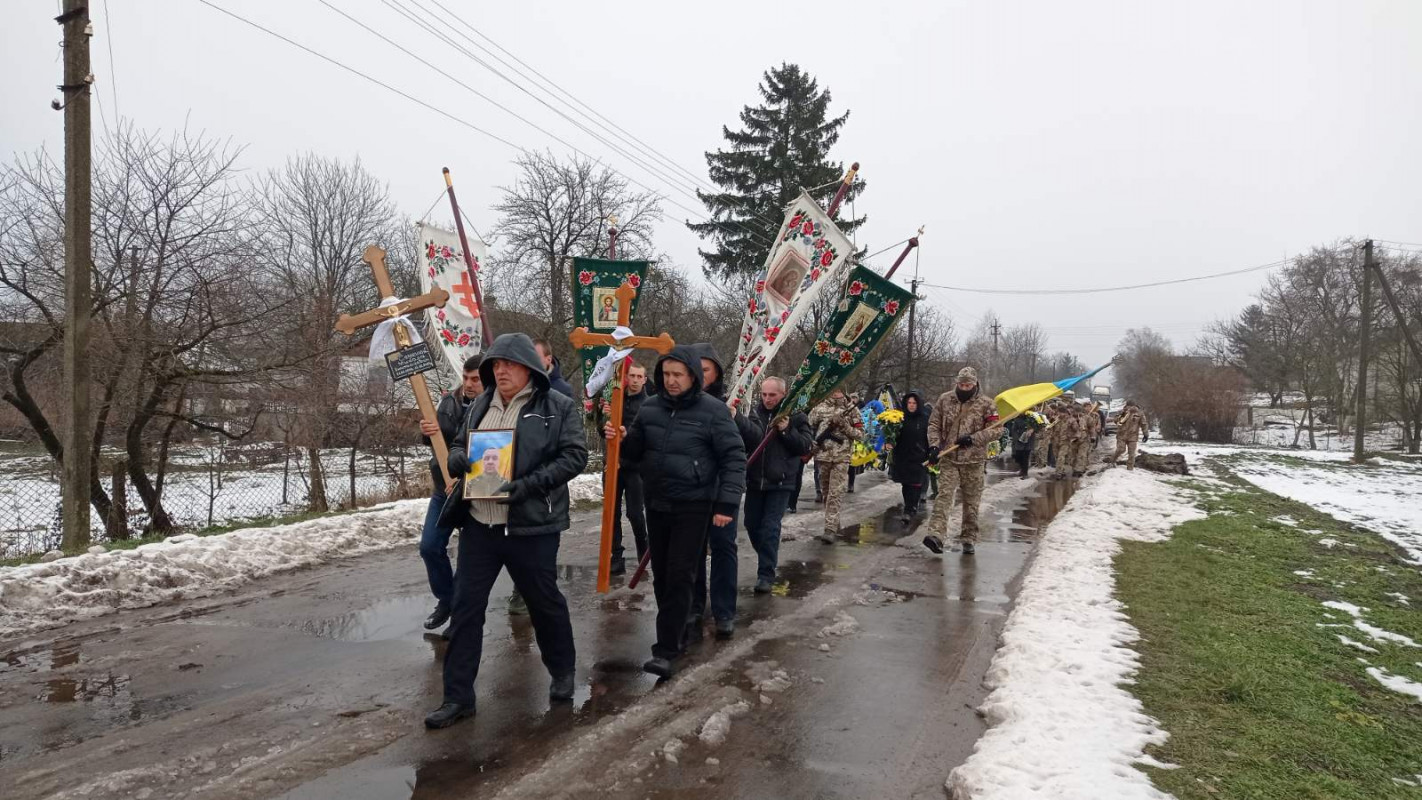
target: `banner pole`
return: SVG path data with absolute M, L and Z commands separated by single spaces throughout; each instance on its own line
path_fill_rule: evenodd
M 446 183 L 448 195 L 456 224 L 456 228 L 464 258 L 467 274 L 473 289 L 474 299 L 479 311 L 480 319 L 481 337 L 485 349 L 492 343 L 493 336 L 483 300 L 478 271 L 474 264 L 467 241 L 463 220 L 452 184 L 450 170 L 445 166 L 442 171 Z

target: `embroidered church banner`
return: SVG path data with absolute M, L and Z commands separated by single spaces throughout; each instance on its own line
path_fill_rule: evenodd
M 727 383 L 728 401 L 734 408 L 745 400 L 761 371 L 782 345 L 781 332 L 792 330 L 824 291 L 838 291 L 852 254 L 852 245 L 811 197 L 803 193 L 789 206 L 773 247 L 756 279 L 743 324 L 736 358 Z
M 618 310 L 615 292 L 625 279 L 637 293 L 632 302 L 628 327 L 635 331 L 635 317 L 649 265 L 648 261 L 625 261 L 575 257 L 572 264 L 572 276 L 574 327 L 586 327 L 590 332 L 612 334 L 617 327 Z M 593 374 L 596 363 L 609 349 L 605 346 L 580 348 L 578 356 L 584 382 Z
M 421 268 L 419 272 L 422 293 L 438 286 L 449 292 L 450 298 L 444 308 L 429 308 L 426 312 L 430 327 L 443 355 L 452 368 L 454 382 L 450 389 L 457 388 L 461 379 L 464 361 L 481 352 L 482 323 L 475 298 L 474 287 L 461 250 L 457 233 L 433 225 L 418 223 L 416 229 Z M 469 244 L 476 274 L 487 255 L 487 246 L 477 239 L 470 239 Z

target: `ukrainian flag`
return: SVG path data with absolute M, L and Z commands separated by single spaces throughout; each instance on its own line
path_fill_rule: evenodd
M 1053 382 L 1032 384 L 1008 389 L 999 394 L 995 398 L 999 418 L 1004 421 L 1017 416 L 1037 405 L 1059 396 L 1108 367 L 1108 363 L 1089 372 L 1073 377 Z

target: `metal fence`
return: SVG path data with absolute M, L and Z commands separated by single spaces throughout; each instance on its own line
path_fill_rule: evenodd
M 180 532 L 268 523 L 311 510 L 310 463 L 305 452 L 276 441 L 234 445 L 221 443 L 174 445 L 161 486 L 162 506 Z M 56 549 L 61 542 L 60 477 L 56 463 L 37 445 L 0 442 L 0 559 L 12 559 Z M 377 450 L 324 449 L 320 457 L 329 509 L 334 510 L 367 506 L 396 499 L 429 495 L 428 448 L 409 447 Z M 106 492 L 124 501 L 124 527 L 132 537 L 142 536 L 150 526 L 149 512 L 127 481 L 111 475 L 104 480 Z M 109 539 L 104 519 L 92 511 L 91 539 L 100 545 Z

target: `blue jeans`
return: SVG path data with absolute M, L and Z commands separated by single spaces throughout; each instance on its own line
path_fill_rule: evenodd
M 736 612 L 737 572 L 737 512 L 731 515 L 731 521 L 725 526 L 713 526 L 708 529 L 707 546 L 710 552 L 710 604 L 713 617 L 717 620 L 734 620 Z M 707 565 L 704 556 L 700 560 L 690 616 L 694 618 L 702 618 L 707 604 Z
M 451 527 L 439 527 L 438 522 L 440 512 L 446 500 L 446 494 L 437 488 L 432 494 L 426 513 L 419 546 L 420 555 L 425 564 L 430 588 L 437 601 L 448 606 L 452 602 L 454 587 L 454 573 L 448 553 L 448 543 L 455 529 Z
M 792 489 L 774 489 L 766 491 L 748 489 L 745 496 L 745 523 L 749 539 L 758 556 L 757 580 L 773 582 L 776 576 L 783 518 L 788 509 L 792 494 Z

